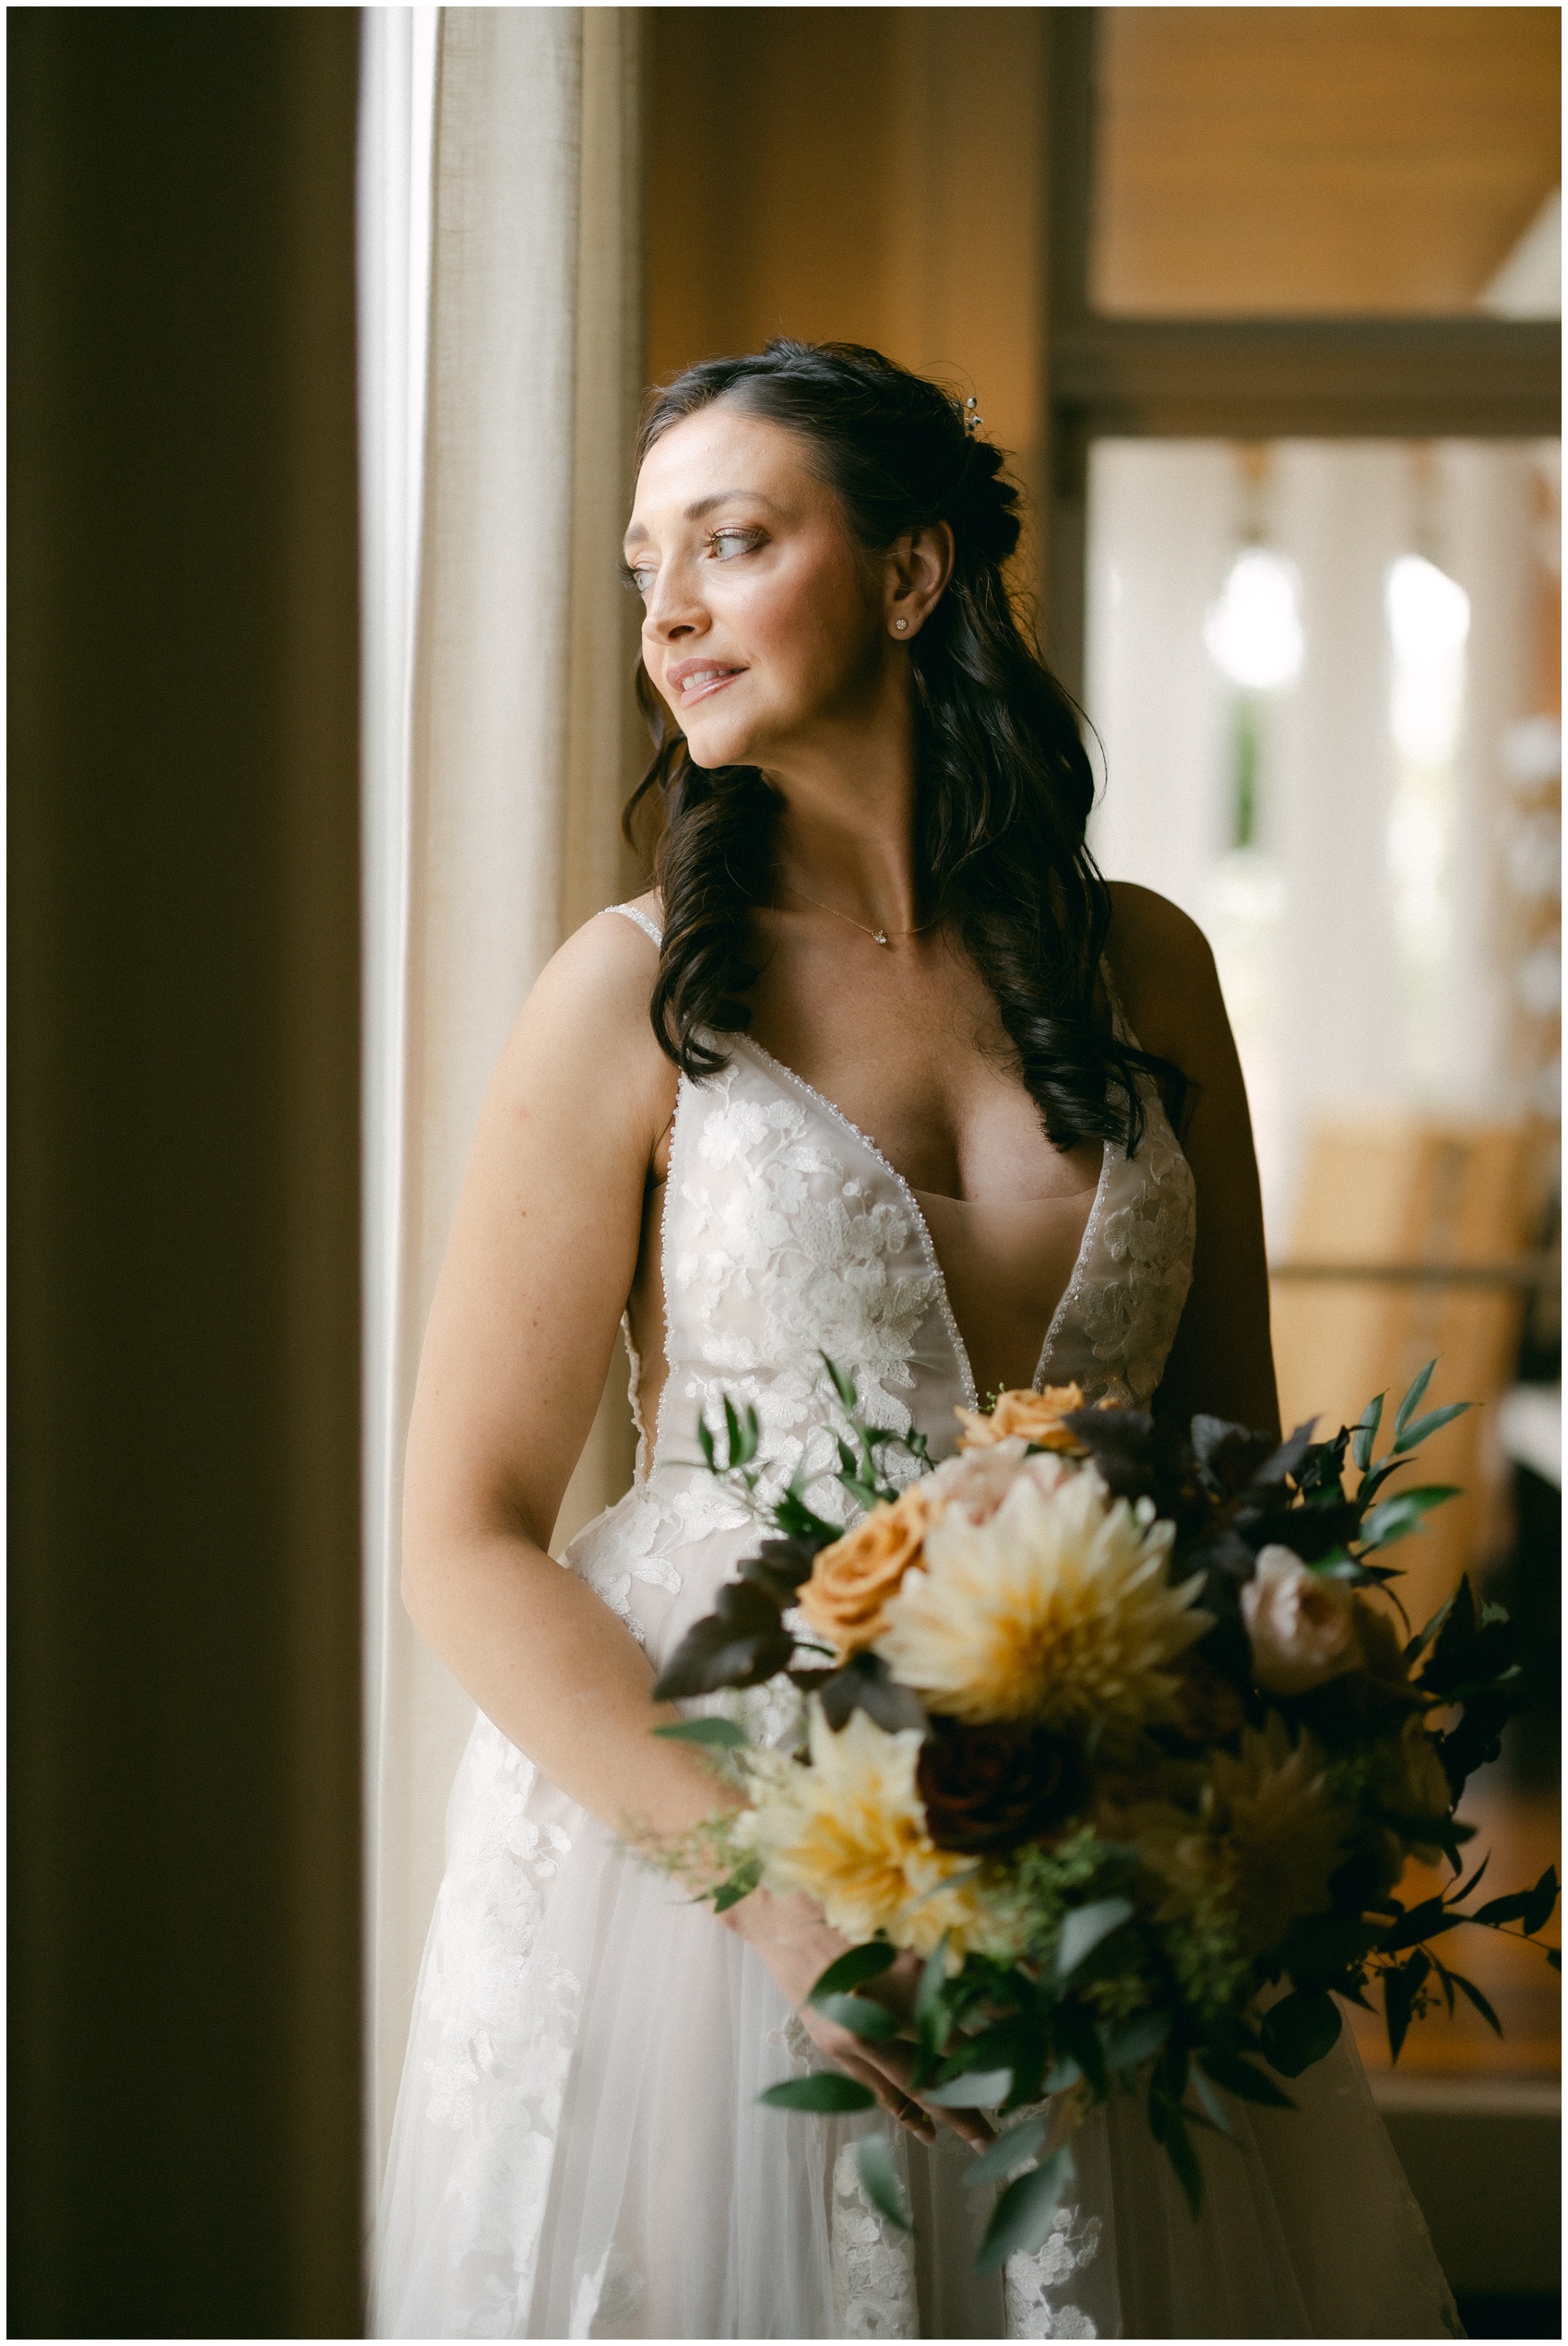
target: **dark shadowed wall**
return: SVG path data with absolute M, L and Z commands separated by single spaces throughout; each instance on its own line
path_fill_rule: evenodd
M 1045 87 L 1049 10 L 1031 8 L 670 8 L 649 11 L 648 361 L 655 380 L 700 357 L 758 347 L 773 334 L 859 340 L 976 395 L 989 432 L 1013 453 L 1016 473 L 1034 491 L 1043 450 Z
M 9 18 L 11 350 L 11 2336 L 355 2335 L 358 2329 L 358 803 L 352 264 L 357 18 L 350 9 L 13 11 Z

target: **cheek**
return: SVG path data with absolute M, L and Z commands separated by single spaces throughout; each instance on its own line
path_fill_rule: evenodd
M 837 566 L 802 570 L 742 588 L 734 607 L 737 625 L 744 628 L 747 644 L 778 676 L 822 685 L 862 668 L 875 637 L 875 623 L 854 582 Z

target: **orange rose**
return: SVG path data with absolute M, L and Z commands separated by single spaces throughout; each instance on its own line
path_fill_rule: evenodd
M 1061 1423 L 1066 1415 L 1086 1406 L 1082 1388 L 1076 1382 L 1063 1387 L 1049 1387 L 1037 1393 L 1031 1389 L 1014 1389 L 1002 1392 L 990 1414 L 958 1409 L 955 1411 L 964 1429 L 957 1443 L 960 1450 L 984 1447 L 1016 1436 L 1050 1450 L 1081 1454 L 1082 1447 Z
M 892 1503 L 878 1503 L 856 1528 L 816 1554 L 811 1578 L 800 1591 L 798 1602 L 810 1626 L 845 1653 L 869 1647 L 881 1632 L 883 1607 L 896 1592 L 907 1570 L 920 1558 L 928 1516 L 926 1496 L 917 1483 Z

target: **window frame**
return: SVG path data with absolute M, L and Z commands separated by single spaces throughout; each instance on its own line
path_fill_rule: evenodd
M 1561 433 L 1561 324 L 1556 320 L 1373 316 L 1140 318 L 1095 312 L 1088 294 L 1095 184 L 1097 72 L 1103 9 L 1069 7 L 1046 10 L 1048 117 L 1046 339 L 1043 359 L 1045 472 L 1045 615 L 1048 656 L 1063 684 L 1080 701 L 1084 691 L 1089 449 L 1096 438 L 1395 438 L 1555 439 Z

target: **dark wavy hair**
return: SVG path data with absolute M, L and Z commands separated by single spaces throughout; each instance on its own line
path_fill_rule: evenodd
M 1050 1140 L 1061 1149 L 1097 1137 L 1136 1149 L 1145 1124 L 1135 1073 L 1153 1075 L 1180 1117 L 1186 1083 L 1177 1068 L 1117 1039 L 1099 978 L 1111 910 L 1108 891 L 1085 842 L 1094 785 L 1075 706 L 1021 628 L 1003 573 L 1020 539 L 1019 494 L 1003 475 L 1003 454 L 968 424 L 962 405 L 938 387 L 863 346 L 778 339 L 755 355 L 699 363 L 648 395 L 636 439 L 636 464 L 673 424 L 719 400 L 799 434 L 811 467 L 837 494 L 850 533 L 867 555 L 885 552 L 901 533 L 945 520 L 955 535 L 956 566 L 942 599 L 909 649 L 917 710 L 916 851 L 932 917 L 951 925 L 992 994 Z M 748 994 L 756 979 L 748 914 L 772 899 L 773 825 L 781 802 L 756 768 L 696 766 L 640 661 L 636 688 L 655 744 L 650 763 L 626 808 L 624 829 L 632 843 L 646 812 L 660 816 L 653 864 L 665 920 L 650 1017 L 662 1051 L 697 1079 L 728 1064 L 718 1039 L 750 1027 Z

